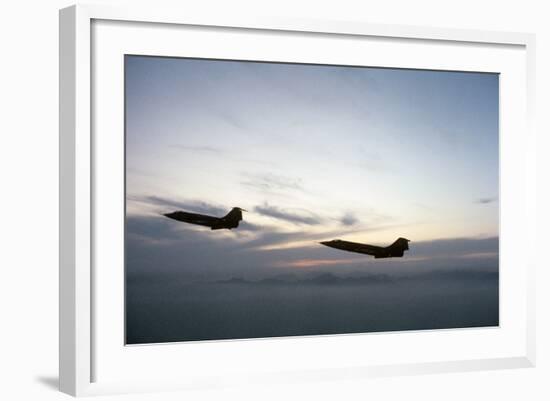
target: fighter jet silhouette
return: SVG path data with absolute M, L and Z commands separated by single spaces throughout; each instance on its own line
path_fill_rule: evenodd
M 211 230 L 224 229 L 230 229 L 237 228 L 242 219 L 242 211 L 247 211 L 238 207 L 234 207 L 225 217 L 216 217 L 205 215 L 180 211 L 164 214 L 164 216 L 178 221 L 210 227 Z
M 326 246 L 346 251 L 370 255 L 378 258 L 403 257 L 404 251 L 409 250 L 408 242 L 411 240 L 399 237 L 394 243 L 386 247 L 383 247 L 347 241 L 337 239 L 335 240 L 320 242 L 322 244 Z

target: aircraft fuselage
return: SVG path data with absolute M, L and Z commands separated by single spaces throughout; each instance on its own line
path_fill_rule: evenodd
M 170 213 L 164 214 L 165 217 L 182 222 L 210 227 L 212 230 L 223 229 L 230 229 L 237 228 L 242 218 L 242 213 L 240 208 L 233 208 L 225 217 L 217 217 L 200 214 L 181 211 L 177 211 Z
M 404 238 L 400 238 L 389 246 L 383 247 L 341 240 L 337 239 L 338 240 L 324 241 L 320 243 L 323 245 L 340 250 L 364 254 L 372 256 L 375 258 L 380 258 L 403 257 L 405 251 L 409 249 L 408 244 L 409 240 Z

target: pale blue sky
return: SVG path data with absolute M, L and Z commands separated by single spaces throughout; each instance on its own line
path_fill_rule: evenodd
M 126 56 L 126 115 L 127 211 L 129 217 L 157 219 L 160 213 L 178 209 L 223 214 L 235 205 L 249 210 L 245 217 L 248 227 L 230 232 L 216 232 L 216 239 L 249 246 L 258 243 L 256 250 L 309 249 L 321 247 L 316 242 L 335 238 L 383 244 L 403 236 L 417 242 L 459 238 L 482 239 L 498 236 L 498 75 L 493 74 L 364 68 Z M 175 236 L 205 229 L 170 221 Z M 341 252 L 330 256 L 347 259 L 355 257 Z M 273 241 L 265 241 L 266 233 L 272 234 Z

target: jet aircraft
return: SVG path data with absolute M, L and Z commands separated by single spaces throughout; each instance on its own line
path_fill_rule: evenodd
M 234 207 L 225 217 L 217 217 L 181 211 L 177 211 L 170 213 L 164 214 L 164 216 L 175 220 L 187 223 L 200 225 L 209 227 L 213 230 L 222 229 L 229 229 L 238 228 L 239 222 L 243 219 L 242 215 L 242 211 L 247 211 L 238 207 Z
M 376 258 L 404 257 L 404 251 L 409 250 L 408 242 L 411 240 L 399 237 L 394 243 L 386 247 L 383 247 L 359 243 L 341 240 L 338 239 L 329 241 L 319 242 L 323 245 L 341 250 L 374 256 Z

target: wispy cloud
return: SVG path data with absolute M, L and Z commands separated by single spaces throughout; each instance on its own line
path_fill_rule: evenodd
M 179 145 L 172 145 L 172 147 L 182 151 L 196 152 L 213 153 L 222 153 L 223 151 L 222 149 L 214 147 L 206 146 L 195 146 L 181 145 L 177 144 Z
M 357 224 L 359 221 L 357 217 L 352 213 L 350 212 L 346 212 L 340 219 L 340 223 L 345 226 L 351 226 Z
M 194 200 L 178 200 L 170 199 L 154 195 L 149 196 L 139 197 L 128 197 L 131 199 L 150 204 L 163 209 L 175 209 L 197 213 L 207 214 L 220 217 L 226 214 L 231 208 L 225 208 L 219 205 L 212 204 L 204 201 Z
M 204 157 L 217 158 L 223 158 L 223 160 L 243 163 L 248 163 L 266 166 L 271 166 L 275 163 L 264 159 L 243 157 L 240 153 L 235 151 L 235 147 L 198 146 L 178 144 L 169 146 L 173 149 L 183 152 L 199 154 Z
M 254 209 L 255 212 L 260 214 L 266 216 L 285 221 L 298 225 L 302 224 L 309 225 L 317 225 L 322 223 L 323 219 L 311 212 L 303 210 L 287 210 L 281 209 L 275 206 L 272 206 L 267 203 L 262 204 L 264 205 L 256 206 Z
M 304 189 L 302 179 L 280 175 L 270 174 L 272 173 L 262 174 L 258 174 L 252 175 L 247 173 L 243 173 L 247 180 L 242 181 L 241 184 L 250 187 L 260 190 L 270 192 L 270 191 L 287 190 L 294 190 L 303 191 Z
M 388 173 L 393 172 L 393 170 L 388 159 L 383 157 L 379 152 L 368 150 L 360 149 L 360 156 L 359 160 L 356 164 L 361 168 L 366 170 L 370 172 L 379 173 Z
M 485 198 L 480 198 L 476 199 L 474 203 L 479 204 L 489 204 L 497 201 L 498 198 L 496 197 L 483 197 Z

